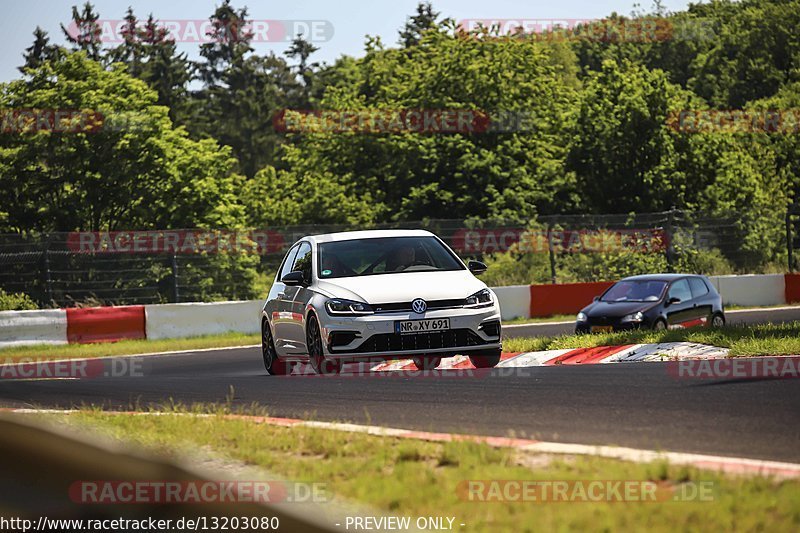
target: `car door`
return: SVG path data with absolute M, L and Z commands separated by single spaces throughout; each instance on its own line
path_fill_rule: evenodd
M 278 355 L 282 356 L 286 355 L 287 333 L 286 328 L 282 327 L 285 322 L 286 304 L 286 290 L 287 286 L 281 281 L 285 275 L 291 272 L 299 247 L 299 244 L 292 247 L 285 257 L 269 295 L 267 304 L 265 308 L 269 316 L 273 329 L 274 342 Z
M 689 277 L 689 283 L 693 298 L 694 316 L 697 325 L 706 325 L 710 324 L 715 297 L 711 292 L 705 281 L 699 277 Z
M 672 282 L 669 287 L 667 295 L 667 303 L 672 298 L 678 298 L 678 302 L 667 305 L 665 309 L 667 317 L 667 322 L 669 327 L 685 327 L 683 323 L 688 323 L 694 320 L 694 304 L 689 283 L 686 278 L 681 278 Z
M 285 349 L 287 354 L 306 354 L 305 323 L 305 308 L 311 297 L 311 293 L 308 288 L 312 279 L 312 246 L 306 241 L 300 243 L 291 271 L 303 271 L 304 285 L 286 286 L 282 315 L 286 320 L 282 322 L 282 327 L 285 337 Z

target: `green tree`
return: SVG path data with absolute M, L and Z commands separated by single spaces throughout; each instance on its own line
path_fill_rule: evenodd
M 418 44 L 427 30 L 434 29 L 438 26 L 437 20 L 441 13 L 434 11 L 431 2 L 419 2 L 416 9 L 416 14 L 409 17 L 406 22 L 404 27 L 399 33 L 399 42 L 405 49 Z
M 157 94 L 144 83 L 126 74 L 121 64 L 107 70 L 81 52 L 75 52 L 56 62 L 49 62 L 28 71 L 28 78 L 0 84 L 0 107 L 21 110 L 61 109 L 82 111 L 54 128 L 52 115 L 47 123 L 38 120 L 24 123 L 25 113 L 12 124 L 14 133 L 0 136 L 0 202 L 8 212 L 7 225 L 14 230 L 62 231 L 131 228 L 234 226 L 244 218 L 235 198 L 236 177 L 231 174 L 233 162 L 229 149 L 221 148 L 213 141 L 193 142 L 182 129 L 174 129 L 165 108 L 157 105 Z
M 286 51 L 286 55 L 291 58 L 298 60 L 297 72 L 303 82 L 302 96 L 299 104 L 301 108 L 307 108 L 310 102 L 314 78 L 315 69 L 319 68 L 319 63 L 309 63 L 308 60 L 313 53 L 320 49 L 303 38 L 302 34 L 298 34 L 292 42 L 291 47 Z
M 88 58 L 97 61 L 101 61 L 103 53 L 101 40 L 102 30 L 98 23 L 99 15 L 95 10 L 93 5 L 88 1 L 84 4 L 82 12 L 78 10 L 77 6 L 72 6 L 72 22 L 70 26 L 66 27 L 61 23 L 61 27 L 66 39 L 73 45 L 73 50 L 85 52 Z
M 464 110 L 491 117 L 491 128 L 475 127 L 473 133 L 396 132 L 377 134 L 323 132 L 295 136 L 296 149 L 287 149 L 284 162 L 293 176 L 330 175 L 356 198 L 371 197 L 376 203 L 370 214 L 377 220 L 418 220 L 424 218 L 497 217 L 524 221 L 538 212 L 551 212 L 572 206 L 571 175 L 563 168 L 565 132 L 569 131 L 576 92 L 572 84 L 563 83 L 566 69 L 560 68 L 548 48 L 535 42 L 510 39 L 482 39 L 456 32 L 454 24 L 437 31 L 426 31 L 419 45 L 405 50 L 385 49 L 379 39 L 369 40 L 365 57 L 353 63 L 338 63 L 343 72 L 337 77 L 335 68 L 325 74 L 338 81 L 336 86 L 329 86 L 320 104 L 323 109 L 348 111 L 401 113 L 405 110 L 451 111 Z M 499 123 L 500 117 L 522 118 L 520 122 Z
M 23 55 L 24 59 L 24 64 L 18 70 L 24 74 L 27 69 L 34 69 L 42 65 L 43 62 L 58 60 L 63 53 L 60 47 L 49 44 L 49 38 L 46 32 L 37 26 L 34 35 L 35 39 L 33 44 L 26 49 L 26 53 Z
M 205 87 L 196 94 L 192 116 L 187 126 L 195 135 L 212 137 L 231 148 L 239 163 L 239 170 L 248 177 L 253 177 L 258 170 L 272 163 L 279 147 L 280 139 L 272 128 L 272 118 L 277 111 L 286 107 L 286 92 L 300 89 L 286 62 L 273 54 L 263 57 L 252 54 L 251 40 L 253 35 L 244 29 L 248 22 L 246 8 L 236 9 L 226 0 L 210 18 L 212 42 L 202 44 L 200 52 L 203 59 L 196 65 L 198 77 Z
M 667 124 L 670 113 L 689 108 L 690 95 L 668 81 L 666 74 L 660 71 L 652 71 L 626 61 L 621 64 L 606 59 L 601 72 L 592 74 L 586 84 L 581 103 L 577 129 L 567 159 L 568 167 L 575 172 L 585 207 L 594 213 L 616 213 L 661 211 L 686 204 L 685 190 L 686 177 L 680 170 L 674 134 Z

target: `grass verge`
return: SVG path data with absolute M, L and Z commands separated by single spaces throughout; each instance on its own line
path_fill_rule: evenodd
M 45 415 L 78 427 L 88 424 L 139 449 L 143 447 L 156 453 L 192 457 L 201 448 L 250 465 L 261 466 L 279 476 L 301 482 L 325 484 L 327 492 L 335 497 L 366 504 L 389 515 L 422 516 L 454 516 L 462 531 L 609 530 L 700 531 L 721 530 L 791 531 L 800 527 L 800 481 L 778 481 L 762 478 L 733 477 L 665 463 L 640 464 L 593 457 L 542 456 L 466 442 L 432 443 L 309 428 L 287 428 L 219 417 L 160 416 L 156 417 L 115 415 L 91 410 L 69 415 Z M 539 480 L 568 481 L 615 480 L 654 481 L 667 488 L 677 489 L 690 483 L 711 483 L 713 497 L 708 501 L 688 501 L 589 503 L 483 502 L 467 501 L 456 490 L 464 480 Z
M 150 340 L 125 340 L 117 342 L 112 342 L 91 344 L 35 345 L 0 349 L 0 358 L 4 361 L 14 361 L 24 359 L 54 359 L 87 358 L 121 355 L 130 355 L 159 352 L 252 345 L 260 343 L 260 336 L 237 333 L 174 339 Z
M 620 332 L 535 338 L 517 338 L 504 340 L 503 347 L 506 352 L 522 352 L 574 348 L 586 348 L 608 345 L 642 344 L 685 341 L 729 348 L 731 356 L 800 355 L 800 321 L 779 325 L 770 324 L 746 326 L 728 326 L 721 328 L 698 328 L 657 332 L 649 330 L 636 330 Z

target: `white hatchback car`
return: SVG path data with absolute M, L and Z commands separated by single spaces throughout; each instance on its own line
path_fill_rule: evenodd
M 420 230 L 375 230 L 348 232 L 304 237 L 292 246 L 283 261 L 262 311 L 262 351 L 265 367 L 270 374 L 289 374 L 296 363 L 307 362 L 319 373 L 337 373 L 343 362 L 411 358 L 419 369 L 432 369 L 438 366 L 442 358 L 459 354 L 466 355 L 477 368 L 492 368 L 499 362 L 501 350 L 500 308 L 495 294 L 474 275 L 486 271 L 486 264 L 470 260 L 468 268 L 449 247 L 431 232 Z

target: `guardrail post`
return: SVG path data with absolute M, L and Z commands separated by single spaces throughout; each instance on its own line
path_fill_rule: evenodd
M 674 272 L 674 268 L 673 264 L 674 260 L 674 222 L 675 208 L 673 207 L 668 213 L 667 223 L 665 229 L 665 233 L 667 240 L 667 246 L 665 252 L 665 256 L 667 264 L 667 268 L 668 272 Z
M 178 268 L 177 255 L 173 253 L 171 265 L 172 266 L 173 288 L 173 303 L 179 303 L 179 291 Z
M 547 233 L 549 254 L 549 258 L 551 275 L 552 284 L 557 284 L 557 274 L 556 267 L 555 252 L 552 237 L 552 224 L 549 223 Z
M 50 260 L 49 247 L 47 244 L 44 253 L 45 286 L 45 295 L 48 306 L 53 302 L 52 279 L 50 265 Z
M 792 226 L 791 213 L 791 208 L 789 208 L 786 213 L 785 224 L 786 237 L 787 249 L 788 271 L 789 273 L 793 273 L 794 269 L 794 261 L 793 252 L 794 246 Z

